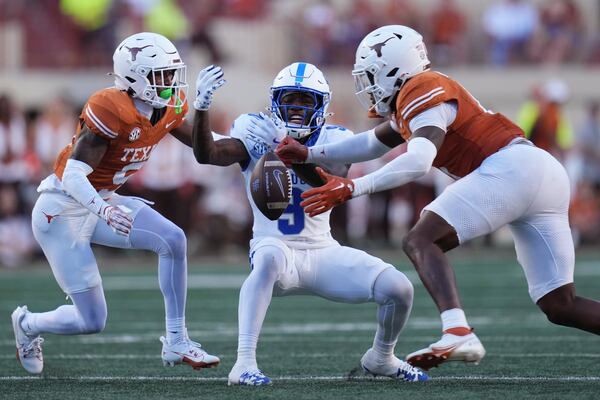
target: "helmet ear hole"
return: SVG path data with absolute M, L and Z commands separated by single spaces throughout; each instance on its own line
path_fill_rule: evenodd
M 387 75 L 385 76 L 390 77 L 394 77 L 397 73 L 399 69 L 399 68 L 396 67 L 389 71 Z

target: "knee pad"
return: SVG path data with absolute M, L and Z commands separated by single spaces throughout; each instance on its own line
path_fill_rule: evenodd
M 393 268 L 388 268 L 379 275 L 375 282 L 373 289 L 375 301 L 379 304 L 383 304 L 392 302 L 399 303 L 412 304 L 414 289 L 412 284 L 405 274 Z
M 262 246 L 253 253 L 252 258 L 252 269 L 257 273 L 265 273 L 276 276 L 285 266 L 286 260 L 286 256 L 283 250 L 277 246 L 267 245 L 266 246 Z
M 105 327 L 106 323 L 106 317 L 102 318 L 92 319 L 84 322 L 85 329 L 84 333 L 92 334 L 95 333 L 99 333 L 103 331 Z
M 169 229 L 161 233 L 161 237 L 166 245 L 166 248 L 160 248 L 159 251 L 161 253 L 167 252 L 174 257 L 185 257 L 187 249 L 187 239 L 184 231 L 180 228 L 173 224 Z

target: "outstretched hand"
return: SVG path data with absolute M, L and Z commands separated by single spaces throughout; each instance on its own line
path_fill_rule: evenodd
M 318 215 L 327 211 L 334 207 L 342 204 L 351 198 L 354 190 L 354 183 L 349 179 L 332 175 L 324 171 L 322 168 L 318 167 L 316 170 L 326 183 L 322 186 L 308 190 L 302 193 L 301 198 L 307 199 L 300 203 L 306 213 L 311 217 Z
M 300 164 L 306 162 L 308 155 L 308 148 L 296 140 L 288 136 L 286 136 L 280 143 L 276 148 L 275 153 L 284 164 L 289 168 L 293 164 Z
M 205 111 L 209 109 L 212 102 L 214 92 L 220 87 L 226 83 L 226 82 L 222 68 L 218 66 L 210 65 L 199 72 L 196 82 L 196 98 L 194 102 L 194 108 L 199 111 Z

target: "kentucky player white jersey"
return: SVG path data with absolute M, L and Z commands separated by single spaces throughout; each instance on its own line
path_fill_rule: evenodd
M 252 118 L 260 118 L 255 114 L 243 114 L 235 120 L 230 132 L 230 136 L 241 140 L 247 149 L 250 159 L 247 165 L 242 165 L 242 171 L 245 181 L 246 191 L 253 213 L 254 220 L 253 229 L 253 238 L 276 237 L 292 247 L 314 248 L 328 246 L 335 242 L 330 233 L 330 211 L 311 218 L 304 211 L 300 204 L 302 200 L 301 193 L 312 187 L 297 177 L 293 171 L 289 169 L 292 182 L 292 197 L 290 203 L 280 218 L 276 221 L 272 221 L 266 218 L 255 205 L 250 193 L 249 184 L 253 170 L 257 162 L 268 150 L 269 146 L 274 148 L 276 143 L 267 144 L 261 139 L 256 137 L 248 132 L 247 127 Z M 309 146 L 318 145 L 334 142 L 353 135 L 352 131 L 339 126 L 324 124 L 320 130 L 312 134 L 305 145 Z M 332 165 L 322 164 L 323 168 L 337 175 L 346 175 L 349 166 L 343 165 Z

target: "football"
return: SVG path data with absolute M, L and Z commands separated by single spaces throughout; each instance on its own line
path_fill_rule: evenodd
M 325 182 L 321 177 L 316 171 L 316 164 L 310 163 L 303 164 L 292 164 L 291 168 L 298 177 L 302 180 L 307 183 L 311 186 L 316 187 L 322 186 Z
M 289 204 L 292 194 L 292 185 L 290 173 L 285 166 L 273 152 L 268 152 L 259 159 L 252 173 L 250 184 L 250 190 L 253 201 L 259 210 L 270 220 L 277 220 L 283 213 Z

